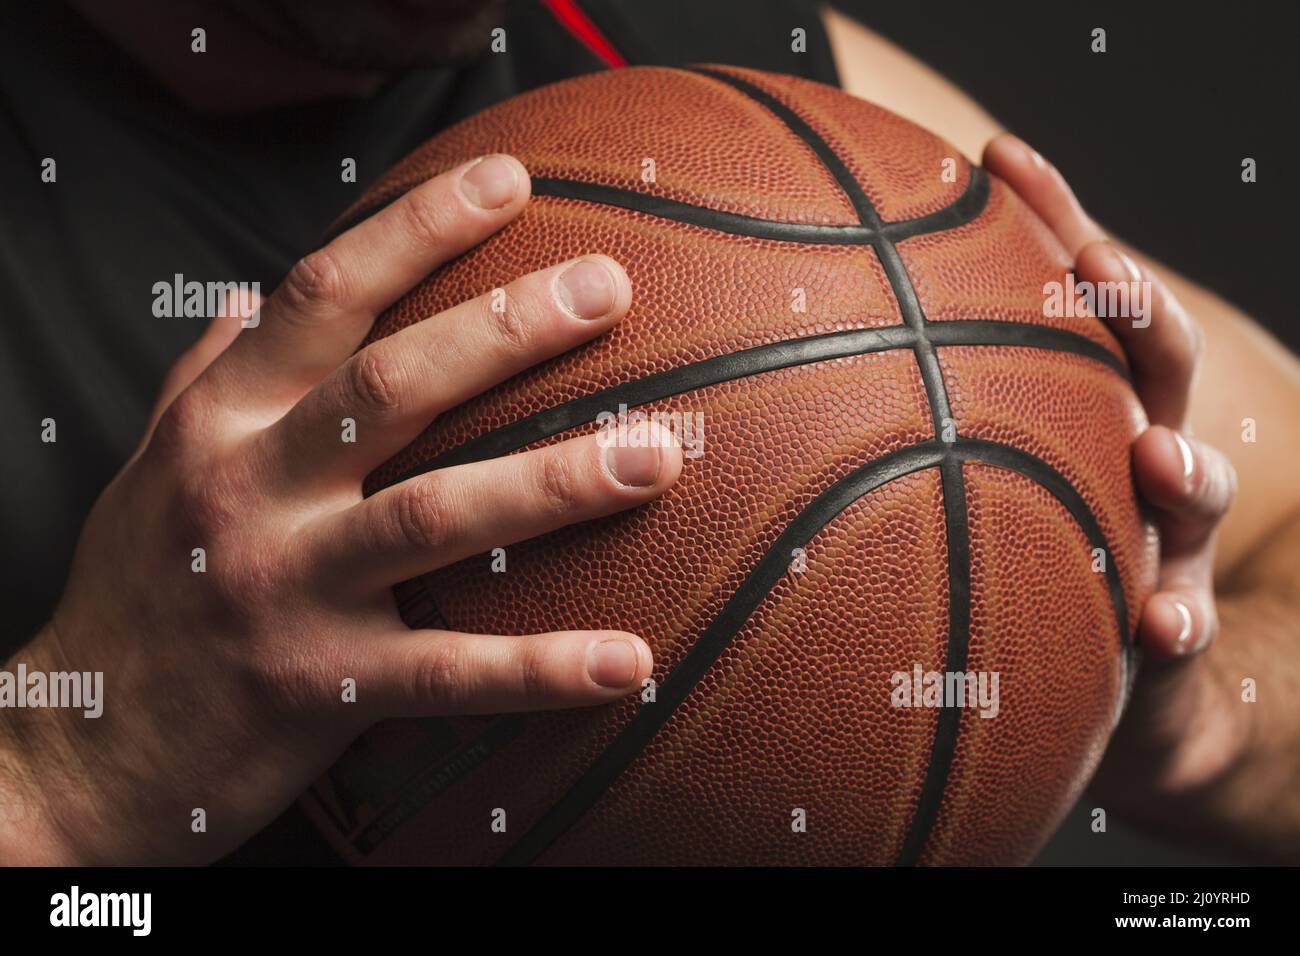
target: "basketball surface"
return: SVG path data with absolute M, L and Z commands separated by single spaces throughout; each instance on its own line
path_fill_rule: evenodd
M 411 446 L 369 477 L 368 493 L 421 471 L 512 453 L 598 430 L 603 415 L 669 413 L 702 427 L 677 484 L 651 505 L 509 547 L 502 573 L 485 554 L 400 586 L 398 604 L 408 624 L 492 634 L 611 627 L 642 635 L 655 651 L 654 685 L 620 704 L 558 713 L 386 722 L 362 737 L 304 799 L 309 814 L 352 862 L 478 864 L 961 864 L 1029 861 L 1092 775 L 1126 697 L 1136 612 L 1153 584 L 1157 545 L 1131 487 L 1129 447 L 1146 425 L 1119 346 L 1098 319 L 1046 311 L 1044 285 L 1065 280 L 1071 260 L 1049 231 L 1009 190 L 941 140 L 894 115 L 820 84 L 748 70 L 632 68 L 577 78 L 519 96 L 452 127 L 397 165 L 344 219 L 351 223 L 418 183 L 482 153 L 511 152 L 531 170 L 534 196 L 524 214 L 495 237 L 433 274 L 377 322 L 377 338 L 566 258 L 599 251 L 620 261 L 633 281 L 634 303 L 625 320 L 597 341 L 527 372 L 441 417 Z M 997 707 L 937 706 L 897 691 L 901 679 L 958 672 L 997 678 Z

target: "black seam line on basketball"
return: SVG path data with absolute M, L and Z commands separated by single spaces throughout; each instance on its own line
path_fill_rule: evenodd
M 959 472 L 964 462 L 983 463 L 1018 473 L 1051 493 L 1075 520 L 1092 544 L 1110 553 L 1103 531 L 1083 498 L 1063 476 L 1044 461 L 1011 446 L 979 440 L 959 440 L 950 446 L 933 439 L 886 454 L 841 478 L 810 502 L 781 532 L 715 618 L 657 688 L 655 702 L 642 705 L 622 730 L 560 799 L 497 861 L 501 865 L 525 865 L 535 860 L 589 810 L 648 745 L 713 666 L 766 597 L 787 572 L 793 548 L 806 546 L 817 534 L 860 498 L 892 481 L 935 466 Z M 1107 579 L 1123 650 L 1130 644 L 1124 596 L 1113 561 L 1107 561 Z M 931 765 L 941 764 L 928 772 L 922 791 L 941 795 L 948 767 L 932 755 Z M 969 594 L 969 541 L 963 535 L 958 542 L 968 552 L 957 556 L 967 568 L 954 582 L 950 565 L 949 587 Z M 964 492 L 960 478 L 945 485 L 945 508 L 958 507 L 965 513 Z M 912 828 L 923 846 L 932 820 L 914 821 Z M 963 643 L 954 659 L 965 666 L 966 647 Z
M 971 585 L 968 505 L 961 461 L 975 461 L 1021 474 L 1047 490 L 1067 509 L 1093 548 L 1103 550 L 1107 587 L 1120 638 L 1118 707 L 1122 707 L 1124 690 L 1127 686 L 1131 640 L 1128 628 L 1127 604 L 1121 580 L 1103 530 L 1090 509 L 1065 476 L 1042 461 L 1007 445 L 990 441 L 961 441 L 962 451 L 946 458 L 941 466 L 948 545 L 949 594 L 949 637 L 946 652 L 945 673 L 961 673 L 966 671 L 969 651 Z M 943 803 L 948 775 L 956 752 L 962 716 L 959 708 L 944 707 L 938 714 L 929 763 L 915 811 L 895 864 L 910 867 L 919 863 Z
M 926 391 L 936 438 L 957 439 L 957 434 L 944 375 L 935 348 L 928 338 L 928 324 L 909 272 L 894 242 L 880 234 L 881 220 L 867 193 L 835 151 L 796 112 L 757 87 L 726 73 L 702 71 L 766 106 L 783 123 L 810 146 L 842 188 L 859 215 L 861 223 L 879 233 L 871 245 L 883 267 L 905 323 L 915 334 L 913 351 Z M 928 839 L 930 826 L 942 801 L 951 754 L 955 747 L 960 722 L 949 718 L 938 721 L 926 776 L 925 797 L 909 829 L 906 848 L 918 858 Z M 965 508 L 951 505 L 964 485 L 959 472 L 946 467 L 940 471 L 945 501 L 945 526 L 949 552 L 950 582 L 969 577 L 969 568 L 955 566 L 969 555 L 962 544 L 969 536 Z M 948 672 L 959 670 L 958 662 L 964 660 L 969 639 L 969 590 L 949 592 Z M 969 178 L 973 181 L 977 173 L 973 167 Z
M 881 237 L 894 241 L 956 228 L 977 218 L 986 206 L 989 195 L 989 178 L 983 170 L 975 167 L 962 195 L 945 207 L 923 216 L 880 224 L 879 229 L 861 225 L 835 225 L 789 222 L 742 215 L 657 196 L 626 188 L 552 177 L 532 177 L 533 196 L 575 200 L 619 208 L 724 233 L 769 240 L 795 242 L 803 244 L 869 245 Z M 384 202 L 361 210 L 330 231 L 325 238 L 331 239 L 385 208 L 404 194 L 399 194 Z
M 930 344 L 936 348 L 991 345 L 1040 349 L 1071 354 L 1102 364 L 1126 381 L 1130 381 L 1130 373 L 1124 361 L 1103 345 L 1078 333 L 1034 324 L 991 320 L 953 320 L 926 323 L 926 336 Z
M 882 223 L 861 185 L 831 145 L 797 112 L 763 89 L 745 80 L 727 73 L 704 67 L 689 67 L 684 71 L 711 78 L 727 85 L 763 106 L 810 148 L 825 169 L 835 180 L 854 208 L 861 223 L 878 233 Z
M 437 469 L 499 457 L 575 427 L 594 423 L 601 412 L 615 412 L 621 404 L 634 408 L 708 386 L 790 367 L 866 354 L 913 348 L 915 333 L 902 325 L 883 328 L 851 330 L 777 342 L 736 352 L 651 375 L 549 408 L 467 441 L 411 469 L 386 484 L 392 485 Z M 995 346 L 1037 348 L 1062 352 L 1095 361 L 1126 377 L 1126 369 L 1113 353 L 1093 341 L 1075 333 L 1034 325 L 988 320 L 961 320 L 931 324 L 928 329 L 931 344 L 943 346 Z
M 971 609 L 970 604 L 970 547 L 966 492 L 962 459 L 946 455 L 940 466 L 947 546 L 948 595 L 949 601 L 945 673 L 965 673 L 968 659 Z M 895 864 L 901 866 L 913 866 L 919 861 L 941 807 L 960 729 L 961 711 L 953 707 L 944 707 L 938 711 L 930 755 L 917 805 Z
M 532 194 L 581 200 L 633 210 L 660 217 L 738 235 L 811 244 L 870 244 L 879 238 L 894 241 L 955 228 L 976 219 L 986 206 L 991 188 L 987 174 L 981 167 L 971 165 L 971 174 L 961 196 L 946 207 L 920 217 L 890 222 L 882 222 L 858 181 L 828 143 L 793 110 L 753 84 L 727 74 L 702 67 L 682 68 L 682 72 L 705 76 L 728 85 L 764 106 L 808 146 L 846 195 L 859 218 L 858 226 L 804 224 L 750 217 L 650 195 L 635 190 L 559 178 L 532 177 Z M 402 192 L 383 202 L 360 210 L 326 234 L 328 241 L 400 198 Z
M 937 357 L 926 339 L 926 320 L 910 276 L 894 243 L 883 234 L 883 222 L 865 190 L 830 144 L 797 112 L 757 86 L 727 73 L 694 66 L 688 71 L 706 76 L 729 86 L 763 106 L 808 146 L 838 184 L 858 215 L 861 224 L 875 236 L 869 241 L 883 267 L 905 323 L 917 335 L 914 350 L 930 403 L 936 436 L 940 436 L 952 418 L 946 386 Z M 967 188 L 977 179 L 977 168 L 972 166 Z
M 885 224 L 879 229 L 860 225 L 832 225 L 790 222 L 752 217 L 656 196 L 626 188 L 561 179 L 539 177 L 533 179 L 533 195 L 569 199 L 610 206 L 728 234 L 776 241 L 833 245 L 870 245 L 882 236 L 904 238 L 956 227 L 979 215 L 987 198 L 987 177 L 980 175 L 958 200 L 938 212 L 914 219 Z
M 732 235 L 807 244 L 867 245 L 875 238 L 875 232 L 860 225 L 824 225 L 770 220 L 723 211 L 657 196 L 621 187 L 550 178 L 533 178 L 533 195 L 574 200 L 620 208 L 639 213 Z

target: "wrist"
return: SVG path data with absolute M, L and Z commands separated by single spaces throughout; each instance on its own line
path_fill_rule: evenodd
M 65 716 L 58 708 L 6 706 L 0 707 L 0 865 L 70 865 L 89 862 L 82 846 L 69 830 L 66 822 L 72 819 L 68 799 L 83 790 L 77 785 L 79 764 L 73 758 L 73 745 Z M 49 672 L 51 638 L 47 628 L 0 667 L 16 681 L 20 664 L 26 666 L 26 673 Z
M 1264 594 L 1219 596 L 1221 638 L 1197 659 L 1156 668 L 1146 675 L 1145 694 L 1132 715 L 1144 730 L 1137 748 L 1128 747 L 1098 776 L 1102 791 L 1126 819 L 1177 841 L 1256 863 L 1295 863 L 1300 860 L 1300 749 L 1300 711 L 1285 688 L 1300 679 L 1300 673 L 1282 645 L 1292 639 L 1295 608 Z
M 1257 590 L 1219 598 L 1219 609 L 1225 636 L 1212 662 L 1215 680 L 1223 705 L 1234 717 L 1240 751 L 1205 794 L 1211 815 L 1220 820 L 1231 844 L 1254 862 L 1300 864 L 1300 708 L 1292 689 L 1300 685 L 1300 670 L 1294 651 L 1294 623 L 1297 607 L 1294 595 Z
M 0 711 L 0 865 L 67 865 L 77 862 L 71 843 L 57 821 L 48 787 L 42 786 L 42 771 L 25 741 L 24 729 L 7 708 Z

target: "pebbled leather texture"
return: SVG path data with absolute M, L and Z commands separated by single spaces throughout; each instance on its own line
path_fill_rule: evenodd
M 997 179 L 965 222 L 879 247 L 760 239 L 584 199 L 541 195 L 504 231 L 432 274 L 378 320 L 376 339 L 524 274 L 581 253 L 604 252 L 625 265 L 635 297 L 628 318 L 599 340 L 526 372 L 437 419 L 418 440 L 369 477 L 370 492 L 509 424 L 601 391 L 747 349 L 846 330 L 909 327 L 920 344 L 722 378 L 642 407 L 704 416 L 703 456 L 687 459 L 679 484 L 651 505 L 509 547 L 506 574 L 479 555 L 396 589 L 407 623 L 492 634 L 609 626 L 641 634 L 654 648 L 658 699 L 546 714 L 388 722 L 367 732 L 305 798 L 305 806 L 335 847 L 354 863 L 731 864 L 1027 863 L 1080 793 L 1101 756 L 1131 677 L 1124 640 L 1154 582 L 1157 540 L 1139 510 L 1129 471 L 1129 447 L 1146 422 L 1126 377 L 1084 353 L 1017 346 L 1011 338 L 937 347 L 924 343 L 925 324 L 966 320 L 1053 327 L 1106 348 L 1124 368 L 1121 348 L 1096 318 L 1044 318 L 1043 283 L 1064 280 L 1070 260 L 1047 228 Z M 865 217 L 811 141 L 829 147 L 884 223 L 936 214 L 963 198 L 977 173 L 952 146 L 888 112 L 811 81 L 714 66 L 723 75 L 644 67 L 582 77 L 532 91 L 459 123 L 399 163 L 343 220 L 354 220 L 428 178 L 483 152 L 511 152 L 537 177 L 610 186 L 731 214 L 787 222 L 856 227 Z M 937 412 L 946 408 L 958 438 L 1009 444 L 1065 477 L 1104 534 L 1115 590 L 1095 567 L 1094 545 L 1062 499 L 1034 475 L 970 456 L 905 472 L 842 506 L 826 504 L 855 471 L 916 448 L 944 450 Z M 893 705 L 891 674 L 953 665 L 999 674 L 998 716 Z M 754 583 L 783 532 L 812 513 L 817 518 L 798 569 L 780 575 L 692 680 L 682 663 Z M 530 448 L 596 429 L 589 419 L 523 446 Z M 765 104 L 764 96 L 798 115 L 804 135 Z M 903 269 L 891 277 L 881 260 L 894 250 Z M 642 181 L 643 159 L 655 160 L 656 182 Z M 637 720 L 654 731 L 634 747 Z M 616 757 L 610 780 L 592 768 Z

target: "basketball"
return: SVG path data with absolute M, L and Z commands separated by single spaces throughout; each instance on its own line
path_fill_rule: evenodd
M 610 706 L 533 714 L 392 721 L 373 728 L 308 792 L 303 804 L 331 843 L 353 863 L 681 865 L 1009 865 L 1030 861 L 1089 781 L 1121 712 L 1135 671 L 1135 619 L 1154 583 L 1158 543 L 1133 490 L 1129 449 L 1147 424 L 1118 341 L 1068 290 L 1069 254 L 1010 189 L 935 136 L 882 109 L 815 82 L 732 67 L 637 68 L 588 75 L 537 89 L 467 118 L 424 145 L 384 176 L 335 228 L 357 222 L 415 185 L 483 153 L 510 152 L 530 169 L 534 193 L 524 214 L 486 242 L 439 269 L 379 319 L 372 341 L 565 258 L 601 251 L 626 267 L 635 295 L 627 318 L 598 340 L 523 373 L 436 419 L 414 444 L 369 476 L 367 494 L 422 472 L 519 452 L 591 432 L 622 442 L 651 420 L 684 448 L 679 482 L 652 504 L 465 560 L 396 589 L 406 623 L 493 635 L 611 627 L 643 636 L 655 653 L 654 677 L 636 696 Z

